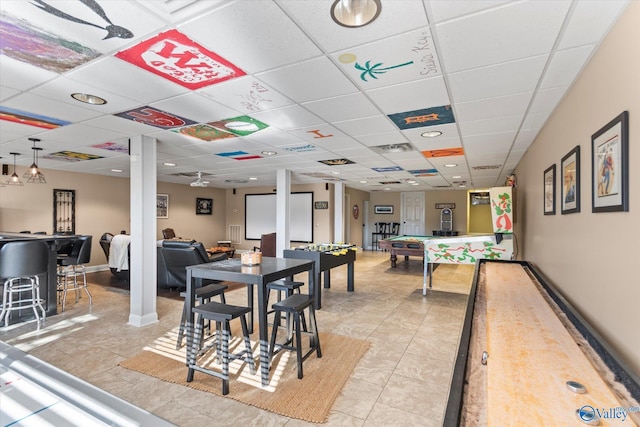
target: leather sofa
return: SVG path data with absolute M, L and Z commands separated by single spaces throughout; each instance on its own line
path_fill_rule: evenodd
M 219 261 L 227 259 L 226 253 L 217 254 L 211 257 L 209 257 L 202 243 L 194 241 L 163 240 L 157 249 L 157 284 L 159 288 L 184 289 L 186 285 L 186 266 Z M 202 286 L 218 281 L 202 280 Z

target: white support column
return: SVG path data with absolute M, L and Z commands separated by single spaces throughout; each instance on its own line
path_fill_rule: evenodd
M 277 171 L 276 215 L 276 253 L 277 257 L 283 257 L 283 250 L 290 248 L 290 235 L 289 231 L 290 219 L 290 204 L 291 182 L 291 171 L 282 169 Z
M 344 242 L 344 213 L 344 184 L 341 182 L 336 182 L 334 185 L 334 243 L 340 242 Z
M 130 139 L 130 206 L 131 228 L 130 259 L 130 312 L 128 324 L 139 327 L 158 322 L 158 316 L 156 311 L 157 279 L 156 193 L 157 189 L 156 150 L 156 139 L 142 135 L 138 135 Z

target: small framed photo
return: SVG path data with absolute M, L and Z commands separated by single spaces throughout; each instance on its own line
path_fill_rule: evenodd
M 375 205 L 374 208 L 374 213 L 377 214 L 393 214 L 394 209 L 393 205 Z
M 157 215 L 156 213 L 157 218 L 169 218 L 168 212 L 169 206 L 169 194 L 157 194 L 156 209 Z
M 562 158 L 561 163 L 562 182 L 561 203 L 561 214 L 568 214 L 580 212 L 580 146 L 576 146 Z
M 556 165 L 554 164 L 548 168 L 544 172 L 544 187 L 543 185 L 544 193 L 544 215 L 555 215 L 556 213 L 555 204 L 556 206 L 556 195 L 555 191 L 556 187 Z
M 213 199 L 203 198 L 197 198 L 196 201 L 196 214 L 199 215 L 211 215 L 212 213 Z
M 628 111 L 624 111 L 595 133 L 591 137 L 592 165 L 592 212 L 596 213 L 601 212 L 629 211 L 628 200 L 629 185 L 628 172 Z

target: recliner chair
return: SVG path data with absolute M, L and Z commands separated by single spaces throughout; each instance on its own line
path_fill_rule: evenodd
M 114 238 L 114 234 L 107 232 L 100 237 L 99 243 L 105 255 L 107 262 L 109 261 L 111 240 Z M 122 270 L 118 272 L 116 268 L 110 268 L 111 273 L 119 280 L 129 282 L 129 270 Z
M 166 240 L 158 247 L 157 254 L 157 283 L 159 288 L 169 288 L 184 289 L 186 286 L 186 266 L 201 264 L 209 262 L 219 261 L 227 259 L 226 253 L 217 254 L 211 257 L 209 257 L 202 243 L 193 241 L 178 241 Z M 211 281 L 203 280 L 202 286 L 212 283 L 217 283 L 217 281 Z

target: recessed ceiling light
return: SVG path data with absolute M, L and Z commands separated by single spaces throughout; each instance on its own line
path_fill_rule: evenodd
M 272 156 L 277 154 L 277 152 L 273 151 L 262 151 L 261 153 L 266 156 Z
M 174 163 L 166 162 L 162 164 L 165 166 L 174 167 L 177 165 Z
M 364 26 L 374 21 L 379 15 L 381 11 L 381 4 L 380 0 L 337 0 L 331 5 L 330 14 L 334 22 L 342 26 L 350 28 L 355 28 Z
M 459 165 L 455 164 L 445 164 L 444 166 L 448 168 L 451 168 L 456 167 Z
M 459 179 L 463 177 L 459 175 L 454 175 L 456 176 L 452 176 L 452 179 Z
M 338 175 L 341 173 L 338 171 L 331 171 L 331 174 Z
M 389 191 L 392 190 L 388 187 L 385 187 L 384 189 L 385 191 Z
M 93 105 L 103 105 L 107 103 L 107 101 L 101 97 L 89 94 L 79 93 L 74 93 L 70 96 L 77 101 Z
M 252 181 L 258 180 L 258 178 L 256 177 L 249 177 L 249 180 Z
M 360 183 L 364 183 L 362 184 L 369 182 L 365 180 L 361 180 Z
M 418 182 L 414 182 L 414 183 L 411 184 L 415 186 L 419 185 L 419 183 Z
M 111 172 L 120 173 L 124 172 L 123 171 L 122 169 L 111 169 Z
M 432 138 L 437 137 L 442 135 L 442 132 L 440 131 L 426 131 L 421 134 L 422 137 L 428 138 Z

